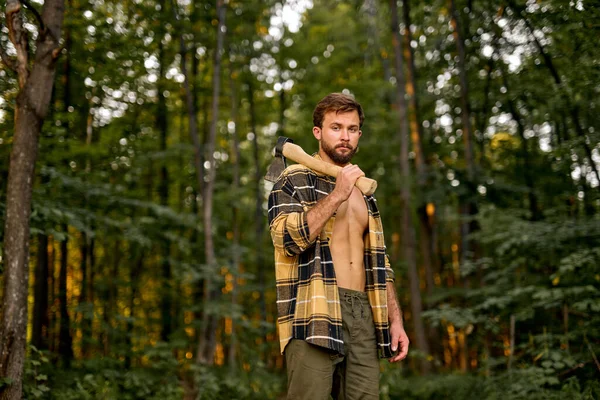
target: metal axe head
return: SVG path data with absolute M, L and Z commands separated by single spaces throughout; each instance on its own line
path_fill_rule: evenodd
M 276 182 L 281 174 L 287 166 L 286 164 L 286 160 L 282 152 L 285 143 L 293 143 L 292 139 L 283 136 L 279 136 L 274 151 L 274 159 L 270 165 L 265 176 L 265 180 L 272 182 Z

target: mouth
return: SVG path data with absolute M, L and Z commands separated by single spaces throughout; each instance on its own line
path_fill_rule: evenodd
M 337 145 L 336 148 L 337 149 L 341 148 L 342 149 L 352 150 L 353 148 L 351 146 L 342 144 L 341 145 Z

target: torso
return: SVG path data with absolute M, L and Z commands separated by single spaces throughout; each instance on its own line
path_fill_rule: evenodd
M 364 255 L 364 245 L 363 238 L 365 231 L 368 227 L 368 212 L 365 201 L 361 192 L 355 187 L 348 200 L 343 203 L 338 209 L 336 215 L 332 234 L 330 247 L 338 286 L 344 288 L 360 291 L 365 291 L 365 272 L 363 263 Z

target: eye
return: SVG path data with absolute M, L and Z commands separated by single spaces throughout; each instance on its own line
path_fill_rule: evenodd
M 336 131 L 340 129 L 339 126 L 333 126 L 332 129 Z
M 352 127 L 348 130 L 352 133 L 357 133 L 358 131 L 359 130 L 355 127 Z

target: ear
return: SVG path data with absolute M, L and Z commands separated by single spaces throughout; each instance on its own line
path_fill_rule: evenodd
M 321 128 L 314 126 L 313 129 L 313 133 L 314 137 L 318 140 L 321 140 L 321 136 L 322 132 Z
M 363 130 L 359 130 L 359 139 L 361 137 L 363 132 L 361 131 Z

